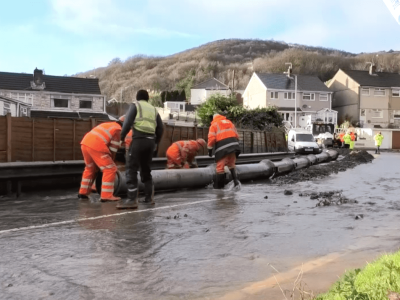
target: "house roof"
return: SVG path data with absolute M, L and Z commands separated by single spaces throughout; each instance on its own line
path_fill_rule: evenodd
M 262 73 L 256 73 L 256 74 L 267 88 L 279 90 L 295 90 L 295 80 L 287 77 L 288 76 L 284 74 Z M 301 91 L 305 91 L 332 92 L 317 76 L 305 75 L 297 75 L 297 90 Z
M 387 87 L 400 87 L 400 74 L 396 73 L 380 72 L 376 72 L 375 75 L 370 75 L 368 71 L 346 70 L 341 70 L 354 80 L 362 86 L 366 86 Z
M 80 119 L 86 119 L 93 118 L 105 120 L 111 120 L 110 116 L 107 114 L 103 113 L 81 112 L 75 112 L 55 111 L 35 110 L 31 110 L 31 118 L 59 118 Z
M 99 86 L 99 82 L 97 78 L 83 78 L 63 76 L 57 76 L 43 75 L 43 80 L 45 83 L 45 87 L 44 91 L 57 92 L 63 93 L 86 94 L 97 94 L 101 95 L 100 87 Z M 18 73 L 0 72 L 0 89 L 11 90 L 24 90 L 31 91 L 31 81 L 33 81 L 33 75 L 31 74 Z
M 192 87 L 192 89 L 198 89 L 215 90 L 228 90 L 229 88 L 229 87 L 215 78 L 211 78 L 207 80 Z
M 22 101 L 16 99 L 8 98 L 10 97 L 0 96 L 0 100 L 3 100 L 11 102 L 18 103 L 22 105 L 28 106 L 29 107 L 33 105 L 29 103 L 26 103 Z

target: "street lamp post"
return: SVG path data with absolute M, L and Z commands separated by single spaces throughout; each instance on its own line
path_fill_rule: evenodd
M 295 124 L 294 128 L 297 128 L 297 75 L 293 75 L 295 80 L 295 114 L 295 120 L 294 124 Z M 287 72 L 284 72 L 284 74 L 287 74 L 288 78 L 293 79 L 292 74 L 292 63 L 285 63 L 285 65 L 289 65 L 289 68 Z

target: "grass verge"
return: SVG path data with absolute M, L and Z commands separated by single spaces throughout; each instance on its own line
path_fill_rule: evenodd
M 346 272 L 331 288 L 327 293 L 319 295 L 314 299 L 319 300 L 371 300 L 379 300 L 396 299 L 397 297 L 396 293 L 400 293 L 400 251 L 393 254 L 384 255 L 372 263 L 370 263 L 363 269 L 358 269 Z

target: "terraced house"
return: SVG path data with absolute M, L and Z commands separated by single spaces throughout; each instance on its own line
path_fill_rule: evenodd
M 53 117 L 62 118 L 85 119 L 91 117 L 101 119 L 110 119 L 105 112 L 105 96 L 101 94 L 99 83 L 97 78 L 83 78 L 64 76 L 53 76 L 45 75 L 42 70 L 35 69 L 33 74 L 0 72 L 0 97 L 7 99 L 12 99 L 21 104 L 22 113 L 17 116 L 29 116 L 30 109 L 30 117 Z M 0 113 L 0 115 L 8 111 L 3 109 Z M 25 109 L 23 104 L 26 104 L 29 109 Z
M 325 123 L 337 124 L 337 112 L 331 109 L 332 92 L 317 76 L 301 75 L 297 75 L 297 95 L 295 92 L 295 79 L 283 74 L 258 73 L 254 72 L 243 94 L 243 104 L 250 108 L 276 106 L 284 119 L 294 125 L 295 116 L 296 114 L 298 127 L 304 127 L 317 121 Z M 297 106 L 297 112 L 294 111 Z
M 339 70 L 328 84 L 329 88 L 334 91 L 333 108 L 338 111 L 340 119 L 350 118 L 354 121 L 358 121 L 361 127 L 370 128 L 400 128 L 400 74 L 383 72 L 376 72 L 376 67 L 371 65 L 369 71 L 345 70 Z

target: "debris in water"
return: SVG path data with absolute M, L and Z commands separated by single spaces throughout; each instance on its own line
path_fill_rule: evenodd
M 357 204 L 358 202 L 357 200 L 353 200 L 349 199 L 344 196 L 343 197 L 342 191 L 328 191 L 330 192 L 311 193 L 310 195 L 310 199 L 312 200 L 316 200 L 320 201 L 316 204 L 316 207 L 323 206 L 340 205 L 349 203 L 353 204 Z
M 268 199 L 268 196 L 265 196 L 264 199 Z
M 355 219 L 358 220 L 359 219 L 363 219 L 363 214 L 358 214 L 360 215 L 356 215 Z
M 7 287 L 13 287 L 13 284 L 8 284 Z
M 205 228 L 205 232 L 209 232 L 211 230 L 207 228 L 206 230 Z
M 353 168 L 361 164 L 372 162 L 371 161 L 375 158 L 365 150 L 357 151 L 352 151 L 352 152 L 348 149 L 334 149 L 339 152 L 339 154 L 343 156 L 343 159 L 338 160 L 327 163 L 326 164 L 309 166 L 309 168 L 296 170 L 288 174 L 284 175 L 271 179 L 272 182 L 279 185 L 288 184 L 293 184 L 299 182 L 320 179 L 330 175 L 345 171 L 350 168 Z M 304 196 L 304 193 L 301 194 Z
M 292 202 L 295 203 L 299 203 L 296 201 Z
M 284 195 L 291 195 L 294 193 L 292 191 L 288 190 L 284 190 Z
M 184 217 L 188 217 L 188 215 L 186 214 L 184 214 Z

